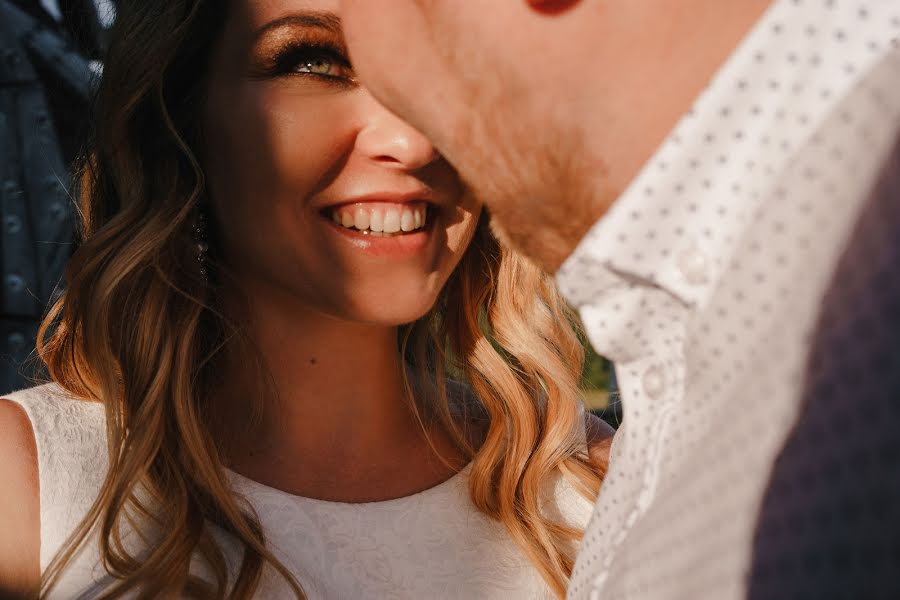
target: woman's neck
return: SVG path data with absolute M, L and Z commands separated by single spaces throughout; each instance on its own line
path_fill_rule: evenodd
M 368 486 L 391 481 L 392 477 L 407 478 L 401 457 L 429 455 L 427 444 L 410 406 L 404 382 L 404 364 L 397 347 L 397 328 L 344 321 L 291 303 L 289 310 L 272 305 L 250 311 L 252 317 L 240 319 L 249 347 L 234 343 L 227 352 L 221 385 L 212 405 L 224 404 L 224 429 L 231 440 L 225 461 L 230 467 L 253 478 L 296 493 L 322 497 L 350 482 L 371 479 Z M 430 431 L 441 453 L 457 460 L 457 468 L 465 462 L 443 431 Z M 435 464 L 435 478 L 445 477 L 447 469 L 438 460 L 428 456 L 425 464 Z M 250 428 L 253 402 L 262 408 L 257 426 Z M 352 497 L 354 492 L 342 488 L 338 495 Z M 412 488 L 428 486 L 410 482 Z

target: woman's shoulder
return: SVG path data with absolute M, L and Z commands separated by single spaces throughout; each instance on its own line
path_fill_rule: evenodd
M 28 417 L 23 408 L 13 401 L 0 399 L 0 457 L 0 479 L 3 483 L 0 487 L 0 528 L 4 533 L 0 542 L 0 588 L 24 594 L 35 589 L 39 580 L 40 511 L 37 455 L 35 440 Z
M 31 411 L 37 411 L 46 414 L 64 413 L 69 414 L 87 414 L 102 413 L 103 408 L 101 404 L 75 397 L 54 381 L 46 383 L 5 394 L 1 398 L 20 404 L 31 417 Z
M 57 384 L 47 384 L 4 395 L 0 403 L 0 427 L 14 433 L 15 441 L 6 438 L 0 452 L 4 452 L 14 446 L 18 446 L 17 455 L 28 463 L 27 472 L 31 478 L 30 493 L 34 494 L 35 467 L 40 516 L 41 566 L 45 567 L 52 553 L 71 531 L 93 501 L 105 477 L 108 461 L 106 438 L 105 412 L 102 405 L 73 397 Z
M 21 406 L 28 417 L 34 431 L 39 455 L 48 454 L 56 447 L 78 454 L 80 446 L 95 447 L 99 442 L 105 449 L 105 412 L 101 403 L 88 401 L 72 396 L 56 383 L 49 383 L 7 394 L 2 397 Z
M 68 458 L 75 459 L 81 458 L 86 462 L 95 464 L 94 459 L 101 451 L 105 458 L 106 443 L 105 410 L 101 404 L 74 397 L 57 384 L 49 383 L 3 395 L 4 404 L 16 404 L 27 417 L 33 433 L 39 464 L 42 470 L 55 466 L 60 467 L 70 467 Z M 10 411 L 14 408 L 7 406 L 5 410 Z M 42 472 L 42 479 L 47 474 Z

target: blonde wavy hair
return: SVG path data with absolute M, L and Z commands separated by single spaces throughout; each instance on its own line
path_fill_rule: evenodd
M 48 595 L 96 527 L 103 564 L 115 582 L 99 598 L 120 598 L 131 592 L 141 599 L 182 597 L 225 598 L 230 584 L 226 561 L 207 524 L 213 523 L 235 538 L 245 549 L 229 598 L 250 598 L 257 587 L 266 562 L 284 577 L 299 598 L 305 597 L 300 583 L 269 551 L 257 514 L 231 491 L 223 464 L 223 443 L 212 435 L 215 410 L 209 394 L 224 350 L 240 329 L 217 309 L 216 278 L 206 282 L 199 273 L 192 236 L 192 215 L 206 193 L 198 152 L 202 145 L 203 75 L 227 9 L 213 0 L 158 0 L 121 4 L 97 98 L 95 134 L 80 172 L 81 240 L 67 272 L 67 288 L 51 307 L 41 327 L 38 353 L 53 379 L 74 397 L 104 404 L 110 468 L 95 503 L 43 573 L 40 596 Z M 542 510 L 542 491 L 553 476 L 566 476 L 586 499 L 596 497 L 604 469 L 585 452 L 584 421 L 577 389 L 584 352 L 570 324 L 570 315 L 549 277 L 497 241 L 482 218 L 474 239 L 430 313 L 399 331 L 398 346 L 413 373 L 436 383 L 431 393 L 410 394 L 418 420 L 438 419 L 472 461 L 469 491 L 476 509 L 503 524 L 557 595 L 563 596 L 581 531 L 549 519 Z M 484 418 L 486 435 L 476 449 L 466 431 L 465 420 L 453 412 L 445 382 L 451 373 L 466 380 L 475 400 L 469 407 Z M 206 583 L 188 572 L 194 554 L 206 563 L 216 580 Z M 137 556 L 125 546 L 125 526 L 139 530 L 146 545 Z

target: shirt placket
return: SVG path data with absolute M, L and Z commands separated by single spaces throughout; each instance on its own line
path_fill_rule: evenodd
M 674 414 L 683 400 L 685 363 L 684 358 L 685 323 L 690 309 L 684 304 L 659 288 L 632 283 L 618 287 L 617 293 L 607 293 L 581 311 L 587 333 L 597 351 L 611 360 L 615 365 L 623 407 L 623 422 L 618 432 L 611 454 L 609 479 L 618 481 L 601 502 L 614 511 L 607 516 L 597 515 L 604 523 L 594 524 L 603 531 L 604 551 L 588 583 L 592 599 L 597 598 L 612 569 L 617 550 L 628 536 L 633 526 L 653 501 L 658 486 L 664 454 L 664 441 L 669 433 Z

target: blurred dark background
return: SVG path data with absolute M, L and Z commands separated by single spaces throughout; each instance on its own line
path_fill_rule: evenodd
M 34 374 L 33 351 L 40 317 L 56 291 L 73 248 L 76 209 L 71 197 L 69 170 L 83 142 L 87 128 L 91 91 L 99 76 L 107 29 L 114 17 L 115 3 L 105 0 L 0 0 L 0 270 L 0 394 L 29 385 Z

